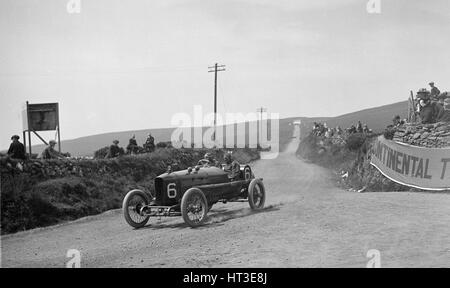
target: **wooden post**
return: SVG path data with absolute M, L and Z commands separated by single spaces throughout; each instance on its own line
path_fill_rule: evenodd
M 412 111 L 412 117 L 411 122 L 415 123 L 416 121 L 416 110 L 413 91 L 410 91 L 411 97 L 412 109 L 413 113 Z
M 58 149 L 61 154 L 61 148 L 60 129 L 59 112 L 59 103 L 57 103 L 56 108 L 57 122 L 57 126 L 58 142 Z
M 31 133 L 29 129 L 28 131 L 28 138 L 29 148 L 29 152 L 30 158 L 32 153 L 31 142 Z
M 32 153 L 31 140 L 30 123 L 29 111 L 28 105 L 29 107 L 29 103 L 30 102 L 26 101 L 26 110 L 27 118 L 27 122 L 28 128 L 27 126 L 28 138 L 28 143 L 29 155 L 31 159 Z
M 23 141 L 25 153 L 26 153 L 27 148 L 26 139 L 26 131 L 23 131 Z
M 218 65 L 218 63 L 215 63 L 215 65 L 211 67 L 208 67 L 209 71 L 207 72 L 213 72 L 215 73 L 214 80 L 214 131 L 213 138 L 215 142 L 216 140 L 216 135 L 217 115 L 217 73 L 223 71 L 225 71 L 225 65 Z

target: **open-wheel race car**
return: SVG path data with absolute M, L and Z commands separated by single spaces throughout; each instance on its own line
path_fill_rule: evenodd
M 219 202 L 225 203 L 230 202 L 241 202 L 248 201 L 251 209 L 258 210 L 263 209 L 266 196 L 262 178 L 255 178 L 249 165 L 240 165 L 240 171 L 233 179 L 229 179 L 229 173 L 218 167 L 196 165 L 194 169 L 190 168 L 174 172 L 169 168 L 167 172 L 155 178 L 154 182 L 155 194 L 151 196 L 143 191 L 136 189 L 128 192 L 123 201 L 123 211 L 126 222 L 134 228 L 139 228 L 145 226 L 150 217 L 159 217 L 182 216 L 184 220 L 189 226 L 194 227 L 201 225 L 205 222 L 207 213 L 213 205 Z

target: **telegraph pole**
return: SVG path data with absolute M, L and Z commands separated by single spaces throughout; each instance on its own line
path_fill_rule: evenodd
M 258 143 L 257 143 L 260 147 L 260 140 L 262 136 L 262 117 L 263 113 L 267 111 L 267 108 L 261 107 L 256 110 L 258 114 L 259 112 L 260 114 L 259 131 Z
M 217 72 L 225 71 L 225 65 L 218 65 L 218 63 L 214 63 L 216 64 L 213 66 L 208 67 L 209 71 L 207 72 L 214 72 L 215 76 L 214 85 L 214 132 L 213 136 L 215 142 L 216 139 L 216 133 L 217 113 Z

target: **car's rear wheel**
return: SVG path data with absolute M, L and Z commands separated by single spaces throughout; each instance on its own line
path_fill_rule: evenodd
M 265 199 L 266 197 L 265 192 L 265 188 L 263 183 L 262 180 L 258 179 L 253 179 L 250 183 L 248 189 L 248 201 L 251 208 L 251 209 L 255 210 L 259 210 L 264 208 Z
M 141 211 L 143 207 L 147 206 L 150 201 L 148 195 L 142 191 L 135 189 L 137 190 L 132 190 L 128 192 L 123 201 L 122 210 L 123 208 L 124 217 L 127 223 L 131 226 L 135 228 L 140 228 L 146 225 L 149 219 L 149 216 L 143 215 Z
M 192 227 L 196 227 L 202 225 L 206 219 L 206 215 L 209 209 L 207 200 L 205 195 L 200 189 L 196 188 L 191 188 L 185 192 L 182 198 L 181 203 L 181 210 L 182 216 L 186 224 Z

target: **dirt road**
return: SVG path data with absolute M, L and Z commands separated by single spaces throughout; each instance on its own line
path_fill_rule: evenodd
M 255 163 L 253 169 L 257 176 L 263 177 L 267 192 L 266 210 L 254 214 L 245 203 L 216 204 L 209 214 L 208 225 L 195 229 L 187 227 L 180 218 L 151 219 L 148 226 L 139 230 L 134 230 L 126 224 L 119 210 L 57 226 L 9 235 L 2 237 L 2 267 L 65 267 L 67 249 L 78 249 L 81 253 L 81 267 L 365 267 L 368 261 L 367 253 L 371 248 L 380 251 L 381 267 L 450 267 L 450 195 L 442 193 L 358 193 L 341 190 L 335 187 L 329 171 L 296 158 L 294 153 L 299 142 L 293 140 L 287 150 L 275 160 L 262 160 Z

